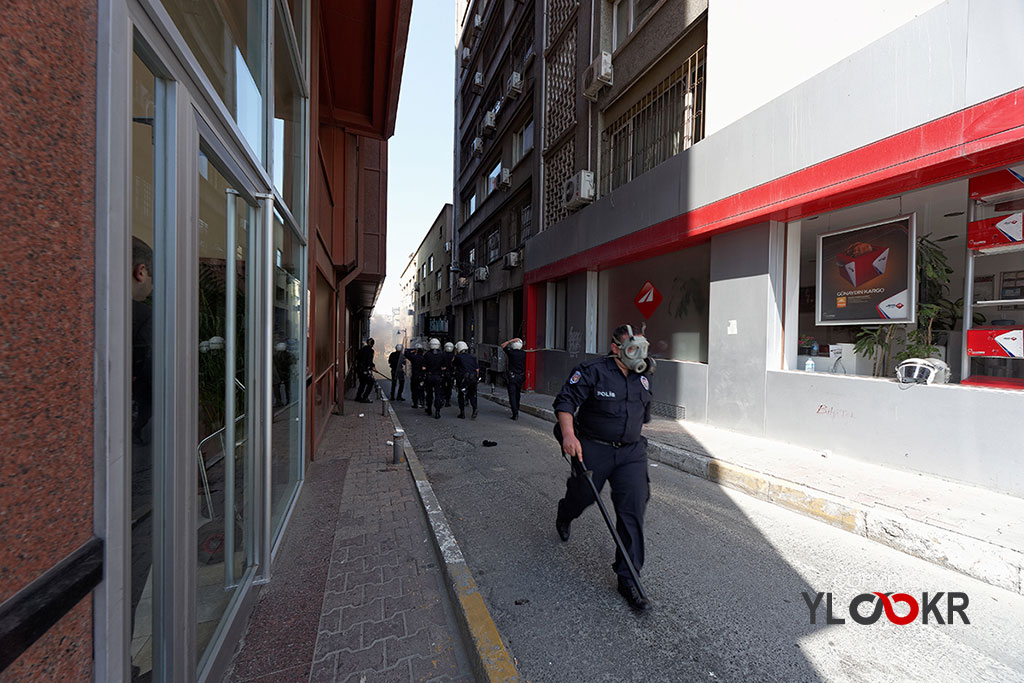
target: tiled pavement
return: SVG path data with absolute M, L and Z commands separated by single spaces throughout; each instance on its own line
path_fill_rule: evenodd
M 368 683 L 375 681 L 473 681 L 421 504 L 406 464 L 390 465 L 392 420 L 380 415 L 380 404 L 363 405 L 348 401 L 348 415 L 331 417 L 321 451 L 310 466 L 269 584 L 263 587 L 227 680 L 238 682 L 330 681 Z

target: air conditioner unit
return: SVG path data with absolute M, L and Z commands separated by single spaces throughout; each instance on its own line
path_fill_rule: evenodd
M 483 266 L 477 268 L 475 272 L 475 280 L 482 282 L 487 280 L 489 275 L 489 270 L 487 266 Z
M 473 77 L 473 81 L 471 85 L 471 89 L 473 93 L 479 94 L 483 92 L 484 86 L 484 74 L 480 71 L 476 71 Z
M 483 130 L 484 134 L 493 134 L 496 127 L 496 114 L 492 111 L 488 111 L 484 113 L 483 126 Z
M 420 284 L 419 282 L 415 282 L 413 287 L 414 291 L 420 291 Z
M 483 19 L 482 15 L 478 13 L 473 16 L 469 29 L 471 38 L 476 38 L 479 34 L 483 27 Z
M 516 268 L 519 264 L 519 253 L 515 250 L 504 255 L 503 262 L 503 269 L 510 270 Z
M 483 152 L 483 138 L 477 137 L 473 139 L 472 147 L 472 151 L 473 155 L 478 157 L 482 156 Z
M 468 66 L 471 59 L 471 49 L 468 47 L 461 47 L 461 62 L 463 67 Z
M 502 168 L 498 180 L 498 187 L 501 189 L 509 189 L 512 183 L 511 170 L 507 168 Z
M 566 180 L 563 185 L 563 206 L 567 209 L 575 209 L 583 206 L 593 201 L 595 197 L 594 175 L 591 171 L 583 170 Z
M 467 287 L 469 283 L 469 278 L 460 276 L 457 281 L 457 285 L 459 289 L 463 289 Z
M 518 71 L 513 71 L 508 79 L 507 88 L 507 95 L 510 99 L 514 99 L 522 93 L 523 87 L 523 81 L 522 76 Z
M 583 76 L 583 93 L 584 97 L 592 101 L 596 101 L 600 89 L 605 86 L 611 86 L 613 82 L 612 58 L 610 52 L 602 52 L 586 70 Z

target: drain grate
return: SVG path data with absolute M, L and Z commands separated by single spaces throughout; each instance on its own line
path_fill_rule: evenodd
M 685 407 L 663 402 L 656 401 L 652 401 L 652 406 L 651 411 L 653 415 L 679 420 L 680 419 L 685 419 Z

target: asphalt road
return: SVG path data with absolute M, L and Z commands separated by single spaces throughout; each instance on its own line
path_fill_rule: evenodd
M 513 423 L 506 408 L 481 398 L 479 419 L 456 420 L 457 408 L 444 409 L 440 421 L 411 408 L 408 400 L 394 405 L 439 498 L 483 596 L 525 680 L 540 682 L 645 681 L 1024 681 L 1024 598 L 662 465 L 649 466 L 652 494 L 646 520 L 647 562 L 642 576 L 653 606 L 647 614 L 634 614 L 615 590 L 612 541 L 595 505 L 573 524 L 571 541 L 562 544 L 554 529 L 555 504 L 563 492 L 568 466 L 560 457 L 548 423 L 525 414 Z M 967 626 L 956 617 L 953 625 L 915 622 L 900 627 L 883 617 L 870 626 L 853 622 L 848 609 L 854 596 L 877 591 L 914 594 L 958 591 L 968 594 Z M 834 616 L 846 618 L 846 624 L 826 625 L 823 600 L 814 625 L 803 593 L 833 593 Z M 482 447 L 484 439 L 497 441 L 496 447 Z M 896 605 L 896 615 L 907 614 L 906 606 Z M 938 603 L 945 619 L 946 599 Z M 870 614 L 871 603 L 859 610 Z

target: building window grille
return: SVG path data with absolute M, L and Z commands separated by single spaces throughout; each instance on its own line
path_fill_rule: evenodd
M 606 193 L 628 182 L 704 138 L 705 48 L 701 47 L 670 75 L 642 97 L 621 116 L 602 132 L 602 163 L 601 193 Z

